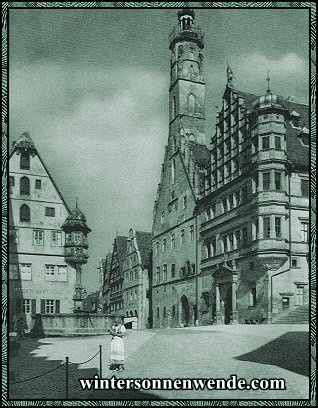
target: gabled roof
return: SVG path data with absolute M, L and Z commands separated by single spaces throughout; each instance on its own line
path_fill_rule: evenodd
M 136 239 L 141 258 L 142 268 L 148 268 L 149 266 L 150 257 L 152 248 L 152 234 L 148 232 L 136 231 Z
M 194 159 L 196 163 L 199 167 L 207 167 L 210 163 L 210 154 L 209 150 L 206 145 L 199 144 L 195 142 L 190 142 L 189 140 L 189 149 L 192 151 Z
M 119 264 L 120 269 L 122 272 L 123 266 L 124 260 L 125 260 L 127 245 L 127 240 L 128 238 L 124 236 L 116 236 L 114 244 L 115 247 L 116 245 L 117 254 L 118 252 Z
M 28 132 L 24 132 L 16 142 L 13 142 L 10 152 L 9 156 L 9 160 L 11 158 L 15 151 L 20 150 L 28 150 L 37 155 L 50 180 L 52 183 L 65 207 L 68 213 L 70 213 L 70 209 L 63 196 L 57 186 L 48 170 L 35 146 L 35 145 Z

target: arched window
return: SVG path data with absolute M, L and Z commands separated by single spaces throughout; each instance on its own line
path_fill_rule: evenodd
M 23 204 L 20 208 L 20 221 L 23 222 L 30 222 L 30 208 L 25 204 Z
M 133 311 L 130 311 L 130 316 L 133 317 Z
M 189 113 L 194 114 L 195 102 L 195 98 L 193 94 L 190 94 L 188 98 L 188 109 Z
M 30 195 L 30 182 L 29 178 L 25 177 L 22 177 L 20 180 L 20 194 L 23 195 Z
M 166 306 L 164 306 L 163 311 L 163 317 L 165 318 L 167 316 L 166 311 Z
M 30 169 L 30 157 L 28 153 L 21 153 L 20 158 L 20 169 Z
M 135 312 L 135 316 L 138 317 L 138 314 L 136 309 Z

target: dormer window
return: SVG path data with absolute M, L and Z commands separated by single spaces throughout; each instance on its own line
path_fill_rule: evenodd
M 300 114 L 294 109 L 290 114 L 290 118 L 291 122 L 294 127 L 299 127 Z

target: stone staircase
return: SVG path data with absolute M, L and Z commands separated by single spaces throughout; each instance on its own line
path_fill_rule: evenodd
M 286 314 L 281 315 L 272 323 L 277 324 L 308 324 L 310 315 L 309 305 L 305 305 L 303 306 L 298 306 Z

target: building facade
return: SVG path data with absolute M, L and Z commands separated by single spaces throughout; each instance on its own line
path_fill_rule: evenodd
M 210 319 L 219 323 L 254 322 L 272 322 L 283 313 L 287 313 L 295 307 L 308 304 L 308 285 L 309 279 L 308 254 L 309 202 L 309 141 L 307 125 L 309 121 L 308 107 L 287 101 L 267 90 L 264 96 L 259 97 L 234 90 L 229 72 L 222 108 L 218 115 L 216 133 L 211 140 L 211 167 L 207 177 L 205 197 L 201 199 L 197 209 L 201 218 L 200 238 L 201 242 L 201 266 L 202 296 L 205 300 L 206 312 L 211 312 Z
M 127 237 L 123 236 L 117 236 L 114 241 L 109 273 L 109 278 L 107 287 L 106 292 L 106 298 L 108 302 L 107 311 L 109 314 L 124 315 L 123 302 L 123 282 L 124 278 L 123 271 L 123 267 L 126 254 L 127 244 Z
M 123 307 L 126 317 L 125 321 L 129 321 L 128 317 L 135 317 L 135 321 L 138 329 L 143 329 L 151 327 L 152 321 L 152 317 L 150 311 L 152 310 L 151 303 L 150 289 L 152 269 L 151 256 L 152 240 L 151 233 L 136 231 L 130 228 L 127 244 L 127 249 L 123 269 L 124 280 L 123 285 Z
M 67 264 L 65 258 L 65 234 L 61 228 L 65 220 L 70 213 L 64 200 L 53 181 L 28 133 L 24 133 L 13 146 L 9 159 L 9 185 L 10 189 L 9 204 L 9 312 L 10 328 L 16 331 L 18 324 L 21 331 L 30 331 L 33 325 L 32 315 L 37 314 L 72 313 L 74 306 L 73 297 L 76 274 L 75 269 Z
M 154 327 L 174 327 L 182 325 L 186 326 L 194 323 L 197 319 L 197 285 L 199 260 L 197 248 L 198 232 L 197 218 L 194 214 L 195 205 L 201 191 L 204 191 L 204 176 L 205 168 L 209 162 L 209 152 L 205 144 L 205 84 L 203 76 L 203 33 L 194 23 L 194 10 L 184 9 L 178 13 L 178 26 L 172 32 L 170 38 L 171 62 L 171 79 L 169 91 L 169 135 L 154 208 L 154 215 L 152 232 L 153 238 L 152 306 Z
M 276 95 L 268 88 L 261 97 L 234 89 L 232 69 L 227 67 L 227 82 L 220 111 L 217 116 L 216 132 L 211 139 L 210 150 L 205 144 L 204 120 L 205 86 L 203 75 L 203 33 L 194 24 L 194 10 L 183 9 L 178 13 L 179 25 L 173 31 L 170 38 L 171 62 L 171 80 L 169 92 L 169 134 L 154 208 L 153 231 L 153 246 L 152 299 L 154 327 L 171 327 L 210 323 L 234 324 L 240 322 L 273 322 L 297 307 L 308 308 L 309 197 L 309 108 Z

